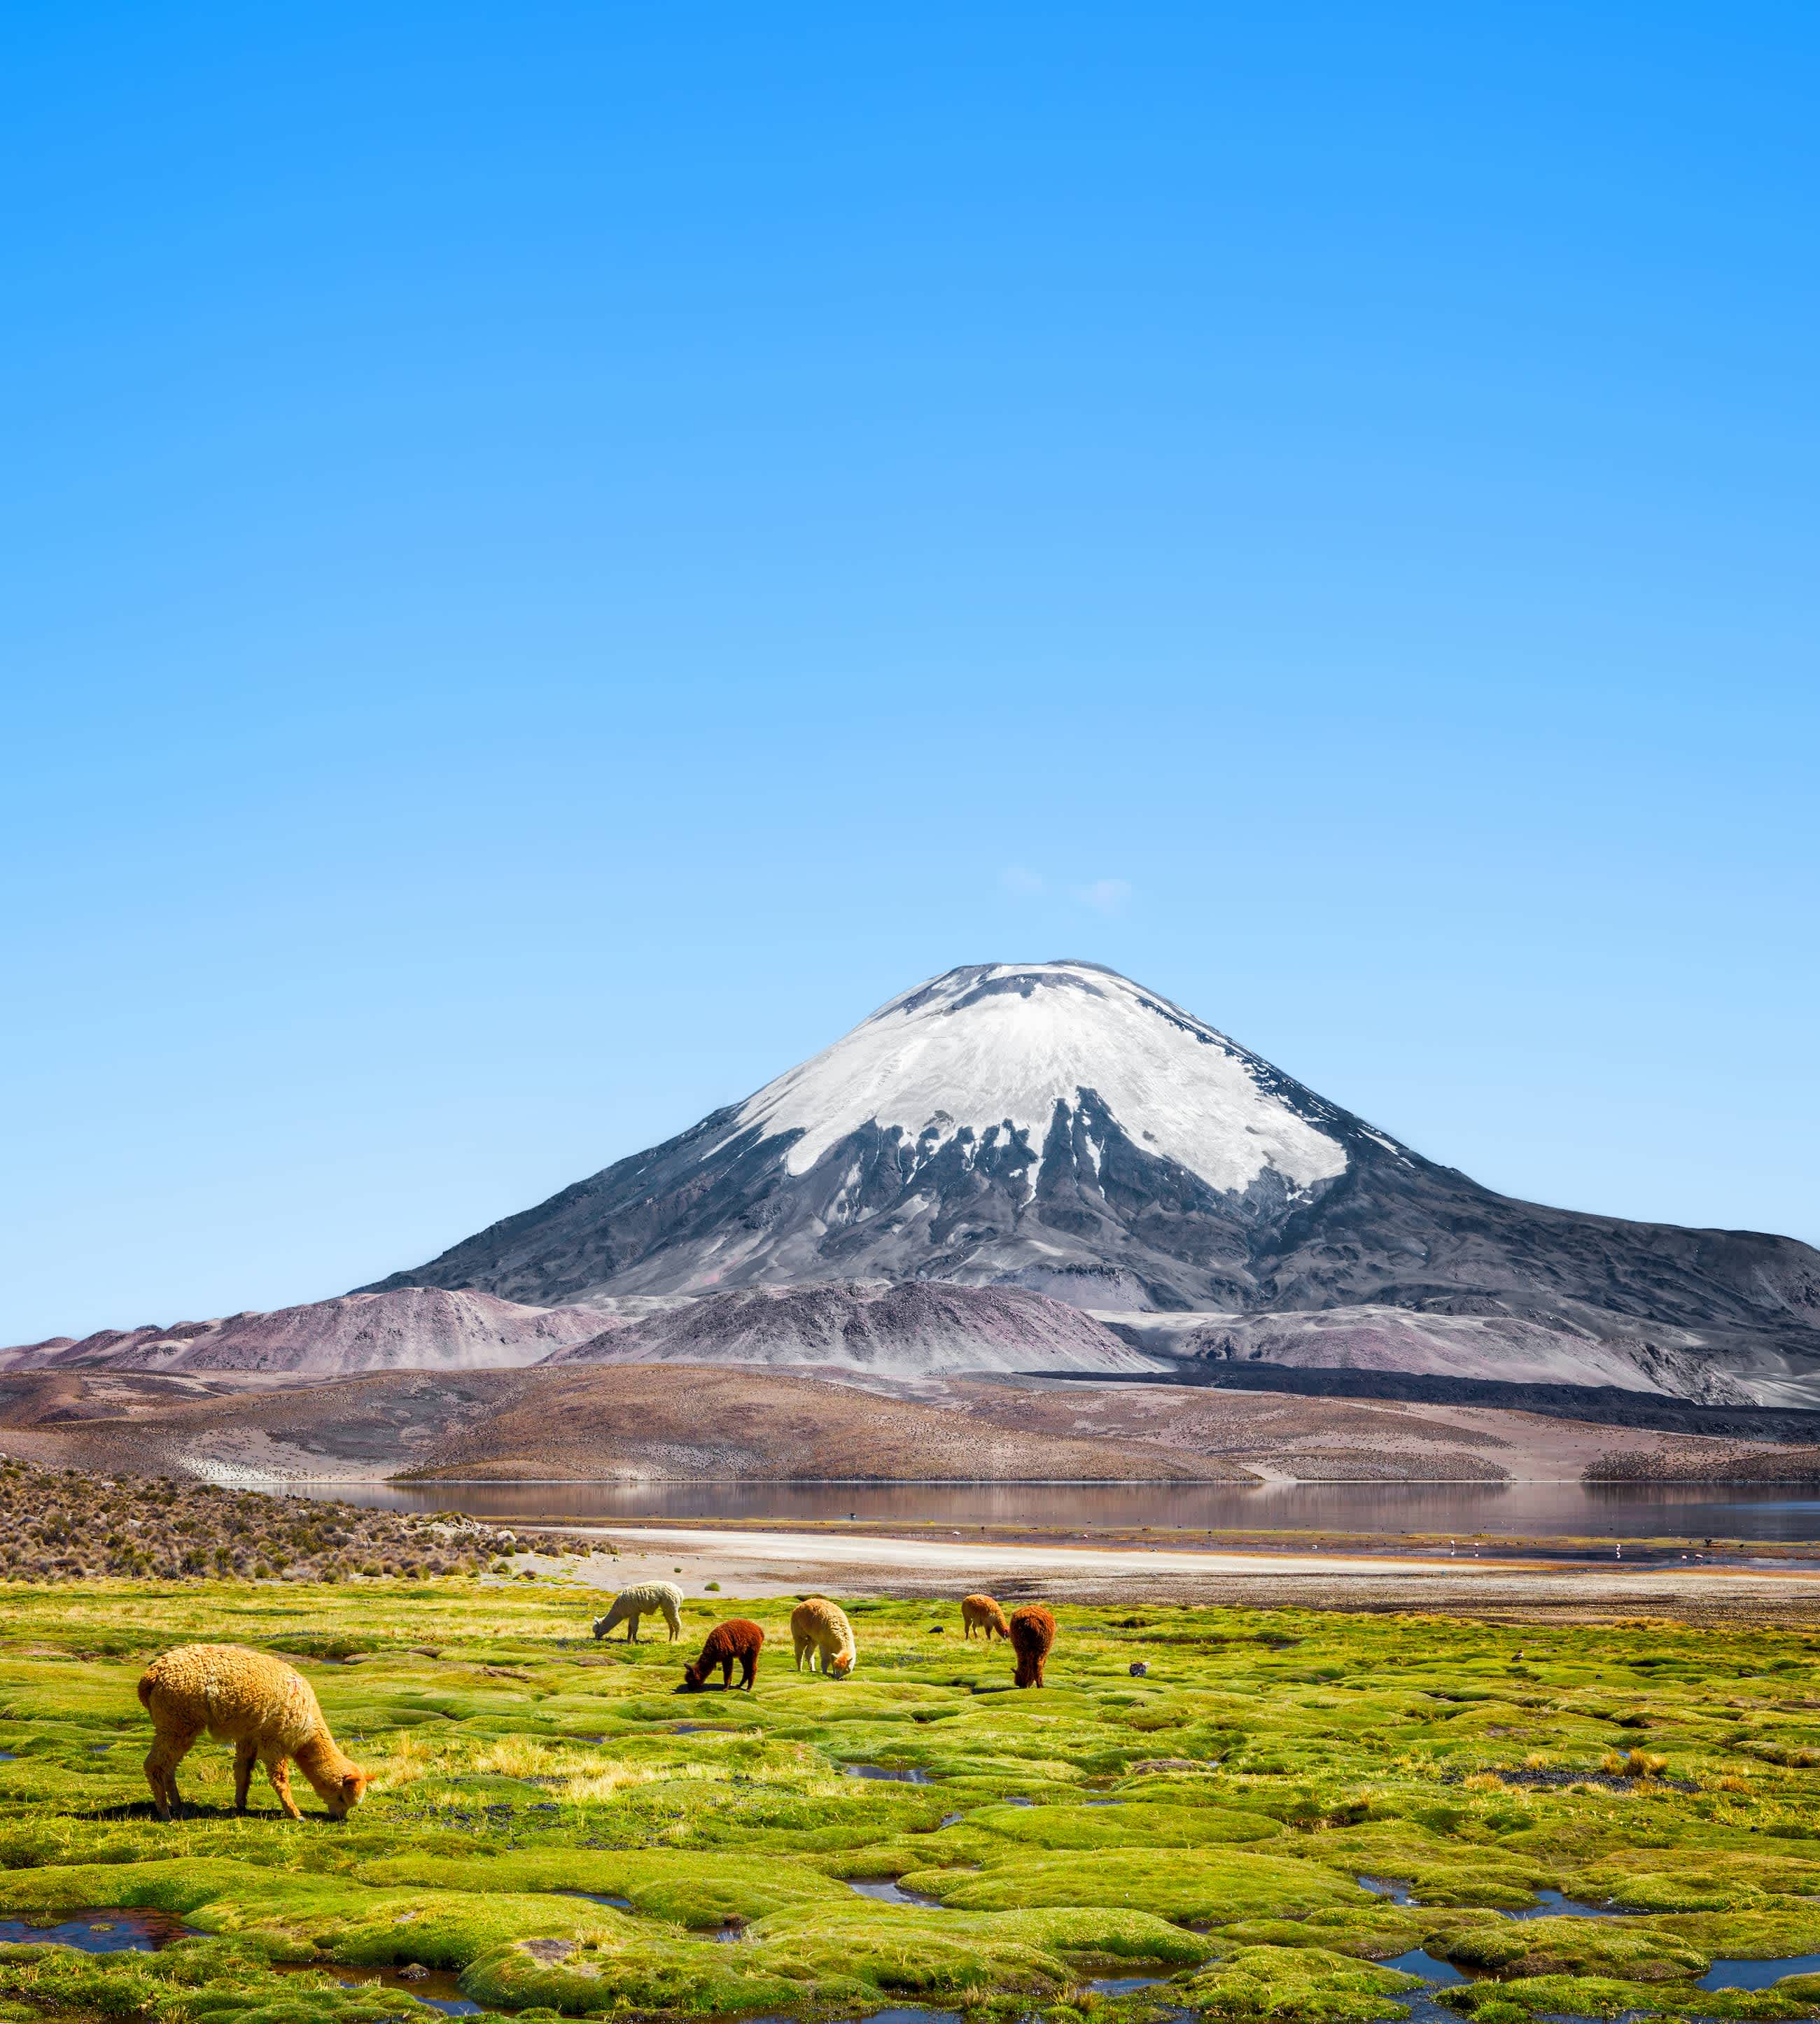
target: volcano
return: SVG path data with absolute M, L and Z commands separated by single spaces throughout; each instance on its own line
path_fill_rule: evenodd
M 1084 1310 L 1154 1356 L 1421 1370 L 1525 1382 L 1616 1385 L 1719 1402 L 1820 1402 L 1820 1252 L 1777 1236 L 1637 1223 L 1502 1197 L 1325 1099 L 1172 1002 L 1095 963 L 1066 961 L 958 967 L 888 1002 L 829 1049 L 688 1130 L 361 1292 L 417 1287 L 470 1289 L 535 1306 L 585 1303 L 636 1314 L 692 1296 L 848 1282 L 944 1281 L 961 1287 L 1023 1289 Z

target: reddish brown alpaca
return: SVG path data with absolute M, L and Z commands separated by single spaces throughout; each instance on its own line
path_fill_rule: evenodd
M 749 1619 L 732 1619 L 718 1625 L 710 1633 L 698 1659 L 684 1666 L 684 1691 L 697 1691 L 703 1688 L 711 1671 L 718 1666 L 723 1675 L 723 1690 L 731 1689 L 732 1666 L 736 1659 L 742 1667 L 741 1687 L 750 1691 L 754 1687 L 759 1652 L 765 1636 L 761 1626 Z
M 1044 1686 L 1044 1663 L 1053 1644 L 1057 1626 L 1049 1611 L 1038 1605 L 1023 1605 L 1013 1611 L 1009 1619 L 1010 1638 L 1016 1659 L 1015 1684 L 1018 1688 Z

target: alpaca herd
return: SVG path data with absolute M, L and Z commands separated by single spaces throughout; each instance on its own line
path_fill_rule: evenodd
M 155 1738 L 144 1766 L 160 1818 L 171 1820 L 180 1805 L 176 1767 L 204 1734 L 235 1745 L 235 1812 L 246 1813 L 254 1765 L 262 1765 L 287 1816 L 302 1819 L 291 1792 L 288 1766 L 294 1762 L 335 1819 L 343 1820 L 365 1792 L 369 1776 L 339 1750 L 310 1684 L 292 1666 L 271 1656 L 237 1646 L 198 1644 L 174 1648 L 152 1662 L 138 1682 L 138 1696 L 152 1722 Z M 964 1634 L 1008 1641 L 1015 1657 L 1015 1686 L 1040 1688 L 1057 1630 L 1052 1614 L 1038 1605 L 1021 1605 L 1007 1617 L 993 1597 L 973 1593 L 961 1605 Z M 845 1680 L 857 1663 L 857 1639 L 845 1611 L 825 1597 L 800 1600 L 790 1618 L 796 1669 Z M 750 1619 L 733 1618 L 710 1630 L 697 1658 L 684 1665 L 681 1692 L 699 1692 L 718 1670 L 722 1691 L 732 1691 L 733 1667 L 740 1666 L 740 1688 L 754 1691 L 765 1631 Z M 673 1641 L 681 1634 L 682 1591 L 672 1582 L 651 1582 L 623 1590 L 592 1629 L 596 1640 L 625 1623 L 626 1642 L 637 1642 L 640 1615 L 661 1615 Z

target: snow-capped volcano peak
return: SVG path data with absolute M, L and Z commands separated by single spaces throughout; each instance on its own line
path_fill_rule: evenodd
M 1736 1401 L 1752 1368 L 1777 1386 L 1820 1373 L 1820 1254 L 1784 1238 L 1624 1223 L 1509 1201 L 1418 1155 L 1161 997 L 1093 962 L 1063 961 L 960 967 L 891 999 L 831 1047 L 736 1103 L 373 1288 L 474 1289 L 517 1302 L 670 1302 L 715 1295 L 677 1336 L 625 1344 L 642 1355 L 798 1355 L 877 1367 L 886 1352 L 927 1368 L 1080 1368 L 1078 1331 L 1022 1322 L 1029 1295 L 1096 1312 L 1161 1318 L 1143 1339 L 1191 1355 L 1388 1369 L 1442 1369 L 1494 1378 L 1515 1358 L 1521 1371 Z M 732 1299 L 752 1289 L 794 1289 L 791 1302 Z
M 1270 1168 L 1293 1190 L 1337 1176 L 1348 1165 L 1342 1144 L 1293 1110 L 1273 1085 L 1280 1080 L 1268 1065 L 1180 1008 L 1103 966 L 1074 960 L 1029 964 L 960 966 L 891 999 L 831 1047 L 767 1085 L 739 1109 L 732 1130 L 795 1136 L 785 1158 L 790 1173 L 805 1175 L 831 1149 L 864 1125 L 901 1132 L 923 1161 L 956 1138 L 1008 1152 L 1020 1141 L 1029 1157 L 1026 1184 L 1034 1193 L 1046 1142 L 1059 1114 L 1078 1116 L 1091 1098 L 1139 1150 L 1173 1162 L 1221 1193 L 1241 1193 Z

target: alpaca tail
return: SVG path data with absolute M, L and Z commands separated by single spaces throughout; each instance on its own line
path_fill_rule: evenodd
M 149 1713 L 151 1703 L 152 1684 L 149 1672 L 141 1678 L 138 1685 L 138 1696 L 142 1706 Z

